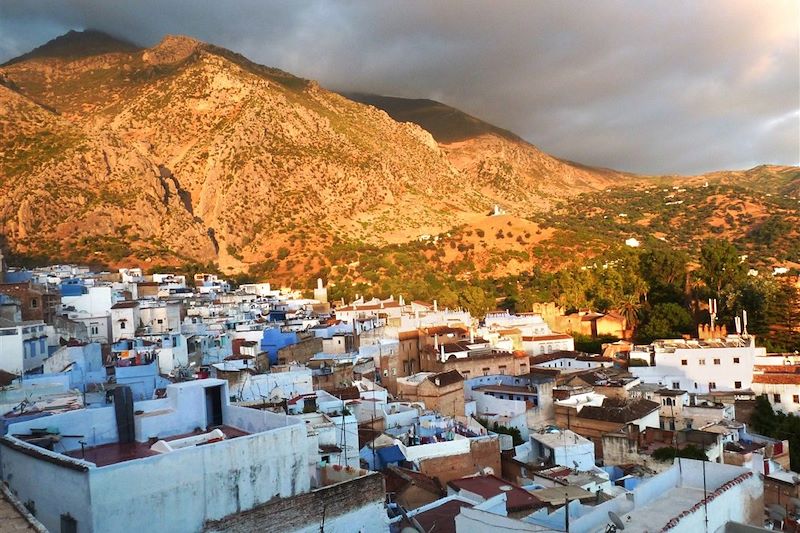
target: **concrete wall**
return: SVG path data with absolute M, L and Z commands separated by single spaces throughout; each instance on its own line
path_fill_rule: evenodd
M 62 437 L 58 449 L 67 451 L 80 449 L 79 440 L 84 440 L 87 446 L 94 446 L 116 442 L 118 438 L 116 419 L 113 407 L 105 407 L 72 411 L 49 417 L 46 424 L 41 420 L 33 420 L 11 424 L 9 428 L 9 433 L 16 434 L 28 434 L 32 428 L 53 427 L 59 429 L 62 434 L 73 435 L 79 435 L 79 437 Z
M 68 513 L 78 522 L 78 532 L 83 533 L 91 530 L 91 498 L 88 474 L 83 471 L 47 462 L 3 445 L 0 448 L 0 472 L 14 494 L 25 504 L 33 506 L 35 516 L 49 531 L 57 532 L 61 529 L 60 515 Z M 55 457 L 59 455 L 42 449 L 43 453 Z M 3 529 L 2 518 L 0 518 L 0 529 Z
M 277 497 L 289 497 L 309 490 L 309 476 L 306 456 L 292 444 L 304 438 L 305 428 L 294 425 L 273 431 L 222 441 L 210 446 L 190 447 L 154 457 L 121 463 L 94 470 L 91 475 L 91 496 L 93 516 L 93 531 L 134 531 L 146 523 L 152 531 L 169 532 L 200 531 L 207 520 L 214 520 L 255 507 Z

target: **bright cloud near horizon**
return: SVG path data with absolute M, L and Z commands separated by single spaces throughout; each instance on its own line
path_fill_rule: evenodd
M 647 174 L 696 173 L 720 169 L 742 169 L 763 163 L 800 165 L 800 3 L 796 0 L 741 1 L 619 0 L 601 2 L 565 1 L 375 0 L 338 2 L 237 0 L 143 0 L 135 2 L 111 2 L 100 0 L 0 0 L 0 62 L 6 61 L 72 29 L 94 28 L 148 47 L 167 34 L 184 34 L 240 52 L 255 61 L 316 80 L 330 89 L 439 100 L 516 133 L 551 154 L 578 162 Z

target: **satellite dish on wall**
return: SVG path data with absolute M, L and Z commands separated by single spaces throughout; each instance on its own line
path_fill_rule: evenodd
M 625 525 L 620 516 L 612 511 L 608 511 L 609 520 L 612 522 L 613 526 L 610 525 L 607 531 L 612 532 L 625 530 Z

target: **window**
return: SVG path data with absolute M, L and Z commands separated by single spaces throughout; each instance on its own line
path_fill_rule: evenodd
M 383 372 L 384 377 L 388 377 L 388 369 L 384 369 Z
M 396 376 L 396 368 L 392 368 L 391 370 L 392 376 Z
M 680 382 L 672 382 L 672 388 L 676 390 L 680 388 Z
M 157 319 L 157 323 L 160 325 L 163 324 L 163 319 Z
M 736 364 L 738 364 L 740 361 L 739 357 L 734 357 L 733 359 L 733 363 Z
M 98 335 L 99 331 L 99 330 L 98 326 L 94 325 L 92 325 L 91 328 L 91 334 L 94 335 Z
M 773 402 L 776 403 L 781 403 L 781 395 L 779 394 L 773 394 Z
M 38 308 L 38 299 L 34 298 L 32 298 L 30 304 L 31 302 L 31 308 Z
M 120 322 L 120 329 L 124 330 L 125 328 L 126 330 L 126 323 L 124 320 Z
M 482 371 L 484 376 L 488 376 L 489 374 L 490 368 L 483 368 Z
M 708 386 L 709 390 L 717 389 L 716 388 L 716 383 L 714 382 L 709 382 Z
M 681 365 L 683 366 L 687 366 L 688 365 L 688 361 L 686 359 L 682 359 L 681 361 Z
M 506 370 L 506 366 L 505 365 L 501 365 L 500 367 L 499 365 L 499 371 L 501 375 L 505 375 Z
M 799 404 L 800 404 L 800 395 L 793 395 L 793 402 Z
M 697 389 L 698 387 L 698 386 L 697 382 L 694 382 L 694 389 Z
M 714 365 L 720 365 L 720 359 L 716 358 L 713 361 Z
M 741 381 L 735 381 L 734 383 L 735 389 L 741 389 Z
M 464 371 L 463 370 L 462 375 L 464 379 L 469 379 L 470 373 L 470 371 Z
M 705 359 L 699 359 L 698 362 L 699 365 L 704 366 L 705 364 Z

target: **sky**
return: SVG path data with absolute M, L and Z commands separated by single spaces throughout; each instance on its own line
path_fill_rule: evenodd
M 608 0 L 602 1 L 552 0 L 447 0 L 279 1 L 253 0 L 141 0 L 117 3 L 108 0 L 0 0 L 0 63 L 73 29 L 98 29 L 149 47 L 168 34 L 184 34 L 240 52 L 254 61 L 312 79 L 329 89 L 439 100 L 517 134 L 553 155 L 582 163 L 647 174 L 692 174 L 721 169 L 745 169 L 763 163 L 800 165 L 800 0 Z

